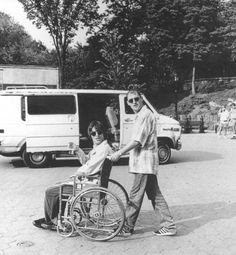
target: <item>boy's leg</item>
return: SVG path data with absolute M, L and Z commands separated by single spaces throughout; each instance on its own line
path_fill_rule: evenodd
M 44 206 L 44 211 L 45 217 L 33 221 L 33 225 L 39 228 L 55 230 L 57 229 L 53 227 L 54 225 L 53 219 L 56 217 L 57 217 L 59 209 L 59 191 L 60 187 L 58 186 L 54 186 L 49 188 L 45 191 Z
M 151 201 L 154 209 L 157 214 L 157 218 L 159 215 L 160 221 L 160 226 L 161 228 L 164 227 L 168 229 L 176 230 L 176 227 L 173 221 L 173 217 L 172 217 L 168 206 L 167 203 L 162 194 L 159 187 L 157 177 L 156 175 L 150 175 L 148 179 L 147 186 L 146 190 L 148 197 Z
M 222 123 L 220 121 L 219 130 L 219 134 L 220 136 L 223 128 L 223 127 Z
M 134 174 L 133 186 L 132 187 L 130 193 L 129 201 L 128 205 L 126 209 L 126 218 L 127 224 L 130 229 L 133 229 L 134 227 L 139 214 L 143 199 L 146 187 L 148 176 L 147 174 Z
M 60 187 L 58 186 L 52 186 L 54 187 L 49 187 L 45 192 L 44 206 L 44 210 L 46 223 L 51 223 L 54 218 L 58 216 L 59 208 L 59 193 Z

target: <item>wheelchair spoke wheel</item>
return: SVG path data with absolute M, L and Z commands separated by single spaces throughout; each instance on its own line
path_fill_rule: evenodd
M 112 179 L 109 179 L 108 182 L 108 190 L 112 192 L 113 194 L 117 195 L 117 196 L 122 202 L 125 207 L 127 206 L 128 202 L 129 199 L 128 194 L 125 188 L 118 182 Z
M 71 216 L 76 208 L 80 208 L 82 214 L 80 223 L 76 223 L 72 216 L 72 223 L 76 230 L 80 235 L 85 237 L 91 240 L 100 241 L 104 241 L 109 240 L 113 238 L 119 233 L 123 226 L 125 219 L 125 214 L 124 207 L 120 199 L 114 194 L 108 190 L 100 187 L 88 189 L 82 192 L 77 196 L 73 202 L 71 209 Z

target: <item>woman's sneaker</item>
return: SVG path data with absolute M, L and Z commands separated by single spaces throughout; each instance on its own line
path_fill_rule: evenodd
M 164 227 L 163 227 L 158 230 L 152 233 L 159 236 L 171 236 L 176 235 L 177 232 L 176 228 L 171 228 L 171 229 Z

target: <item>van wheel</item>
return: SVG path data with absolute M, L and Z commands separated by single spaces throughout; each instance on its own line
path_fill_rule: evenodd
M 31 168 L 40 168 L 47 167 L 51 161 L 52 159 L 52 157 L 50 153 L 41 152 L 29 153 L 26 152 L 26 150 L 25 148 L 22 154 L 22 158 L 26 166 L 30 167 Z
M 171 150 L 169 146 L 167 146 L 169 145 L 163 142 L 158 142 L 158 147 L 159 163 L 161 164 L 165 164 L 169 162 L 171 155 Z

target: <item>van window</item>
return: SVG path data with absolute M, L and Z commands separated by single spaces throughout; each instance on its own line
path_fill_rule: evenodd
M 44 96 L 28 96 L 28 113 L 31 115 L 38 115 L 59 114 L 75 114 L 76 112 L 75 97 L 72 95 L 65 95 L 59 96 L 61 95 L 54 95 L 46 96 L 42 95 Z

